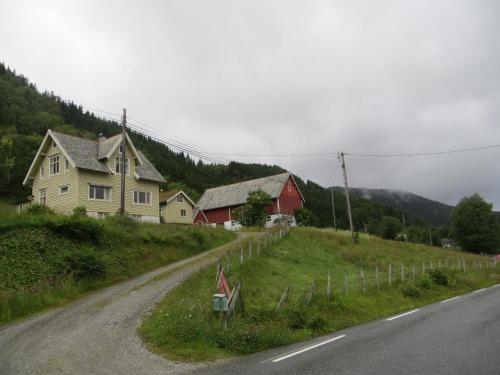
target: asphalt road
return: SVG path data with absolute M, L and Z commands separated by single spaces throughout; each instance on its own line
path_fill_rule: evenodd
M 0 375 L 66 374 L 79 375 L 108 374 L 112 375 L 163 374 L 184 373 L 193 370 L 196 366 L 171 362 L 148 351 L 137 334 L 137 330 L 145 314 L 172 288 L 190 274 L 212 262 L 230 246 L 244 237 L 257 234 L 241 233 L 236 241 L 205 253 L 181 261 L 145 274 L 133 279 L 95 292 L 72 303 L 25 320 L 0 328 Z M 158 275 L 171 271 L 166 278 L 157 281 L 151 280 Z
M 240 375 L 253 374 L 291 374 L 380 375 L 405 374 L 440 375 L 500 375 L 500 285 L 431 305 L 409 312 L 341 331 L 312 341 L 232 360 L 194 371 L 198 374 L 236 374 Z

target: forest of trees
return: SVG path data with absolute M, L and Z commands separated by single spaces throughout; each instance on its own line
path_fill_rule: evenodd
M 121 131 L 117 122 L 98 117 L 72 102 L 66 101 L 50 92 L 40 93 L 35 85 L 0 63 L 0 194 L 13 200 L 25 198 L 31 193 L 29 187 L 22 187 L 22 181 L 44 136 L 48 129 L 93 139 L 102 133 L 108 137 Z M 206 188 L 281 173 L 284 169 L 276 165 L 252 164 L 233 162 L 226 164 L 208 164 L 201 161 L 196 161 L 184 153 L 175 152 L 165 145 L 139 133 L 129 132 L 134 143 L 150 160 L 172 186 L 181 186 L 193 193 L 195 200 Z M 314 214 L 316 223 L 322 227 L 333 226 L 330 191 L 316 183 L 294 176 L 306 200 L 305 206 Z M 354 221 L 357 230 L 364 231 L 364 224 L 379 222 L 385 217 L 392 217 L 400 221 L 401 213 L 385 205 L 377 204 L 362 198 L 354 197 L 352 201 Z M 337 223 L 340 228 L 348 228 L 344 193 L 334 192 L 337 217 Z

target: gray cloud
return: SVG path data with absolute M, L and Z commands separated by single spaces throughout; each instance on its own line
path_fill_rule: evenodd
M 45 2 L 27 1 L 4 2 L 0 16 L 0 41 L 2 60 L 44 88 L 87 106 L 115 112 L 126 106 L 131 116 L 169 135 L 188 140 L 208 150 L 225 153 L 260 154 L 311 153 L 339 151 L 366 153 L 402 153 L 454 149 L 500 142 L 500 76 L 497 71 L 500 64 L 500 3 L 496 1 L 351 1 L 183 1 L 103 2 L 95 1 Z M 463 195 L 480 192 L 500 210 L 498 150 L 431 157 L 389 159 L 348 158 L 351 185 L 407 190 L 454 205 Z M 326 185 L 341 184 L 336 158 L 237 157 L 242 161 L 257 161 L 279 164 L 303 177 Z

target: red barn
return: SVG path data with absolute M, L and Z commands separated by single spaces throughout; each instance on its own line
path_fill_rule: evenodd
M 200 209 L 195 216 L 194 223 L 206 223 L 222 225 L 229 229 L 235 225 L 230 212 L 245 203 L 249 193 L 260 189 L 270 195 L 273 203 L 266 208 L 269 215 L 266 225 L 272 225 L 276 219 L 282 217 L 290 219 L 293 224 L 294 222 L 293 214 L 295 209 L 302 208 L 305 201 L 291 173 L 284 173 L 276 175 L 208 189 L 204 192 L 197 205 Z

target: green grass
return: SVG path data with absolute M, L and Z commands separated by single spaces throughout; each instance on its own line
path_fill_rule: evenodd
M 100 221 L 85 217 L 70 217 L 43 212 L 39 213 L 4 215 L 0 222 L 0 325 L 50 307 L 61 305 L 90 291 L 137 275 L 191 256 L 226 243 L 236 237 L 233 233 L 219 229 L 194 226 L 141 224 L 118 218 L 111 218 Z
M 294 229 L 290 235 L 264 250 L 260 256 L 240 266 L 236 255 L 232 257 L 228 277 L 231 287 L 236 282 L 242 282 L 245 307 L 244 315 L 240 310 L 230 321 L 228 331 L 223 331 L 221 317 L 212 311 L 211 299 L 215 291 L 215 266 L 196 274 L 167 295 L 154 312 L 141 326 L 140 333 L 151 349 L 172 359 L 183 361 L 208 361 L 235 355 L 247 354 L 303 340 L 427 304 L 500 282 L 500 266 L 493 270 L 485 267 L 486 259 L 476 255 L 413 244 L 361 237 L 359 245 L 353 245 L 347 233 L 315 229 Z M 304 298 L 313 281 L 317 280 L 317 292 L 308 308 L 304 307 Z M 277 313 L 276 306 L 283 291 L 289 285 L 293 286 L 290 298 Z M 333 298 L 329 301 L 326 296 L 327 272 L 331 272 L 333 284 Z M 361 290 L 360 275 L 361 266 L 365 271 L 366 293 Z M 467 261 L 466 273 L 458 270 L 458 258 Z M 441 260 L 442 272 L 428 272 L 431 260 L 435 270 Z M 393 266 L 392 285 L 388 285 L 388 264 Z M 472 270 L 472 264 L 483 261 L 483 270 Z M 401 282 L 400 265 L 405 264 L 405 281 Z M 376 285 L 375 267 L 379 267 L 379 290 Z M 348 294 L 344 288 L 344 274 L 348 274 Z M 412 264 L 416 264 L 416 280 L 412 281 Z M 422 262 L 426 262 L 426 271 L 422 275 Z M 444 269 L 447 260 L 449 269 Z

